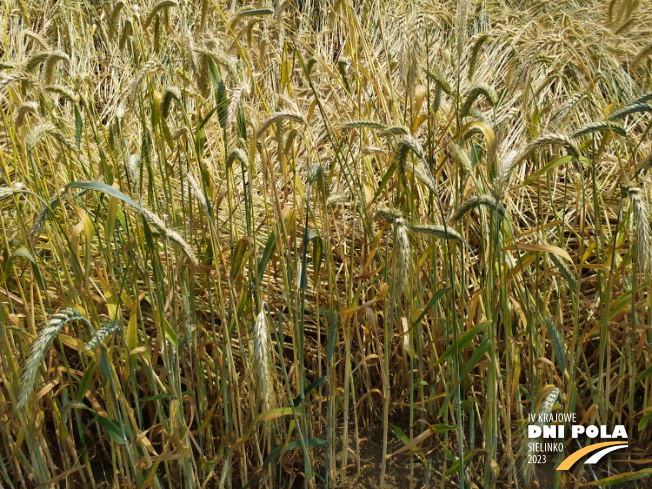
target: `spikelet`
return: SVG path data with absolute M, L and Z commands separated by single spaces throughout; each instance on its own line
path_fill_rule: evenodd
M 484 206 L 491 210 L 496 210 L 501 217 L 506 217 L 505 209 L 501 203 L 492 195 L 485 194 L 485 195 L 471 197 L 462 203 L 458 208 L 453 216 L 453 221 L 458 221 L 464 217 L 471 210 L 479 206 Z
M 241 162 L 242 164 L 247 165 L 248 163 L 248 157 L 244 151 L 238 148 L 234 148 L 236 149 L 231 150 L 227 158 L 226 165 L 228 167 L 233 164 L 233 162 L 237 160 Z
M 229 127 L 230 123 L 235 120 L 236 113 L 241 101 L 242 94 L 247 88 L 244 84 L 240 84 L 235 87 L 232 94 L 231 99 L 228 110 L 226 121 L 226 126 Z
M 44 65 L 44 79 L 46 84 L 51 84 L 53 80 L 56 66 L 59 61 L 65 61 L 70 62 L 69 58 L 64 52 L 56 51 L 49 54 L 46 59 Z
M 464 238 L 456 231 L 450 226 L 430 225 L 418 224 L 414 224 L 410 226 L 411 230 L 418 233 L 425 234 L 437 237 L 436 238 L 457 240 L 461 242 L 465 242 Z
M 465 171 L 469 174 L 473 174 L 473 168 L 469 157 L 455 142 L 451 140 L 448 145 L 448 147 L 455 158 L 460 164 Z
M 0 201 L 1 201 L 23 192 L 26 186 L 21 182 L 17 182 L 11 187 L 0 187 Z
M 444 92 L 448 95 L 451 95 L 452 91 L 451 87 L 449 83 L 445 78 L 443 74 L 435 68 L 430 69 L 425 69 L 427 77 L 434 81 L 437 86 Z
M 469 112 L 475 101 L 482 94 L 492 108 L 497 103 L 498 99 L 497 95 L 494 89 L 485 83 L 478 83 L 468 90 L 465 101 L 460 111 L 461 117 L 465 117 Z
M 461 60 L 464 46 L 467 40 L 468 18 L 468 12 L 470 4 L 470 0 L 457 0 L 457 7 L 455 27 L 456 46 L 458 61 Z
M 375 213 L 375 217 L 384 219 L 387 223 L 394 224 L 396 220 L 402 218 L 404 214 L 399 210 L 394 208 L 380 207 Z
M 535 471 L 534 473 L 535 464 L 529 463 L 529 457 L 534 454 L 530 449 L 537 440 L 527 439 L 527 430 L 523 430 L 520 448 L 520 457 L 521 473 L 525 488 L 534 480 Z M 536 422 L 530 424 L 535 424 L 541 427 L 546 424 L 539 420 L 544 419 L 550 415 L 555 403 L 559 397 L 561 391 L 556 387 L 551 387 L 548 393 L 539 405 L 535 417 Z
M 406 170 L 406 163 L 408 154 L 411 150 L 419 159 L 423 159 L 423 150 L 417 139 L 410 135 L 406 135 L 398 142 L 398 146 L 393 160 L 397 163 L 399 172 L 402 178 L 405 178 Z
M 70 90 L 64 86 L 60 85 L 50 85 L 45 88 L 46 91 L 55 94 L 68 100 L 76 104 L 79 100 L 78 96 Z
M 306 124 L 306 120 L 301 114 L 293 112 L 287 111 L 281 111 L 273 114 L 267 119 L 262 123 L 256 132 L 256 137 L 260 138 L 269 127 L 278 122 L 286 121 L 287 120 L 303 124 Z
M 547 328 L 549 332 L 554 348 L 557 361 L 559 365 L 562 376 L 566 369 L 567 362 L 566 359 L 566 348 L 565 348 L 563 335 L 558 329 L 553 322 L 551 317 L 547 316 L 545 320 Z
M 652 112 L 652 107 L 650 104 L 642 102 L 638 102 L 626 106 L 610 115 L 609 120 L 616 120 L 624 118 L 629 115 L 636 113 Z
M 650 230 L 649 217 L 646 204 L 643 198 L 641 189 L 637 187 L 631 187 L 629 190 L 629 195 L 632 205 L 636 230 L 636 246 L 639 265 L 644 273 L 649 269 L 652 262 L 652 248 L 650 244 L 651 235 Z
M 476 41 L 473 46 L 470 57 L 469 62 L 468 79 L 470 80 L 473 76 L 477 62 L 478 57 L 483 45 L 489 38 L 489 34 L 482 34 Z
M 61 131 L 51 124 L 47 123 L 38 125 L 28 135 L 26 139 L 26 144 L 29 152 L 33 152 L 36 145 L 42 136 L 48 135 L 53 137 L 59 141 L 61 145 L 70 148 L 71 144 L 70 143 Z
M 17 82 L 26 84 L 33 85 L 35 82 L 34 78 L 28 73 L 20 72 L 9 73 L 11 74 L 0 73 L 0 93 L 2 93 L 8 89 L 12 85 Z
M 51 343 L 65 325 L 70 322 L 80 320 L 88 321 L 79 310 L 72 308 L 66 308 L 58 313 L 51 315 L 32 346 L 30 356 L 24 366 L 21 383 L 21 390 L 18 398 L 17 409 L 23 409 L 28 402 L 34 387 L 39 367 Z
M 324 171 L 322 166 L 318 164 L 314 164 L 309 166 L 307 173 L 307 179 L 308 183 L 313 184 L 323 179 L 324 177 Z
M 636 104 L 640 104 L 645 103 L 652 99 L 652 92 L 648 92 L 635 100 L 630 105 Z
M 351 93 L 352 91 L 350 83 L 347 76 L 346 69 L 350 63 L 346 58 L 340 58 L 336 64 L 341 77 L 345 88 L 347 92 Z
M 119 45 L 119 50 L 123 50 L 126 44 L 128 39 L 134 34 L 134 30 L 133 25 L 131 21 L 127 19 L 124 24 L 122 30 L 120 34 L 118 46 Z
M 183 136 L 187 136 L 190 132 L 187 127 L 182 127 L 178 129 L 172 134 L 172 138 L 175 142 L 177 140 Z
M 141 213 L 149 225 L 150 225 L 162 236 L 168 239 L 181 248 L 181 249 L 195 266 L 199 264 L 197 257 L 188 243 L 175 231 L 167 228 L 162 219 L 148 209 L 142 207 L 136 210 Z
M 335 205 L 342 204 L 348 204 L 352 201 L 351 200 L 347 195 L 343 194 L 331 194 L 333 195 L 329 195 L 326 201 L 326 205 L 330 207 Z
M 396 244 L 398 257 L 397 276 L 395 283 L 396 283 L 396 290 L 399 295 L 404 292 L 409 278 L 411 274 L 411 247 L 407 231 L 406 221 L 402 218 L 397 218 L 394 223 Z
M 26 102 L 21 105 L 16 111 L 14 122 L 14 125 L 18 128 L 23 124 L 25 120 L 25 116 L 30 113 L 36 113 L 38 106 L 37 102 L 29 101 L 31 102 Z
M 626 130 L 622 127 L 615 124 L 608 124 L 605 122 L 597 121 L 583 126 L 572 133 L 571 136 L 574 138 L 579 138 L 585 135 L 590 134 L 596 132 L 608 132 L 610 131 L 622 136 L 625 137 L 627 136 Z
M 414 91 L 418 69 L 418 62 L 421 50 L 420 35 L 422 31 L 422 16 L 417 14 L 415 21 L 411 23 L 410 29 L 411 33 L 410 46 L 407 59 L 406 86 L 408 94 L 412 95 Z
M 551 145 L 558 145 L 564 147 L 570 154 L 576 158 L 579 158 L 579 152 L 572 140 L 563 134 L 557 133 L 547 133 L 539 137 L 530 143 L 516 160 L 515 164 L 517 164 L 524 159 L 531 153 L 537 149 Z
M 48 205 L 43 206 L 39 213 L 35 219 L 33 224 L 28 234 L 28 237 L 30 240 L 40 234 L 46 221 L 52 214 L 55 208 L 60 204 L 61 198 L 61 193 L 66 190 L 63 188 L 58 191 L 60 192 L 50 198 Z
M 492 195 L 498 199 L 502 199 L 511 179 L 511 173 L 515 167 L 514 161 L 518 156 L 518 152 L 515 150 L 509 150 L 506 155 L 501 155 L 498 160 L 496 175 L 492 183 L 491 188 Z M 489 155 L 486 159 L 490 162 Z
M 138 72 L 133 77 L 123 92 L 124 94 L 123 105 L 128 106 L 136 98 L 139 92 L 142 80 L 151 72 L 160 68 L 159 62 L 155 60 L 149 60 L 142 64 Z
M 577 281 L 574 275 L 568 266 L 566 265 L 565 260 L 560 259 L 557 255 L 553 253 L 549 253 L 548 255 L 563 277 L 568 281 L 569 287 L 573 290 L 577 290 Z
M 563 146 L 574 158 L 579 158 L 579 151 L 571 139 L 566 135 L 558 133 L 548 133 L 539 137 L 526 146 L 523 150 L 503 163 L 504 165 L 503 169 L 499 169 L 501 174 L 495 187 L 494 194 L 504 190 L 514 169 L 534 151 L 538 149 L 552 145 L 558 145 Z
M 131 154 L 127 160 L 126 166 L 128 174 L 131 184 L 138 188 L 140 183 L 140 179 L 141 161 L 139 155 L 135 154 Z
M 274 10 L 267 8 L 254 8 L 250 6 L 245 6 L 239 10 L 236 14 L 235 18 L 231 24 L 232 31 L 238 24 L 238 23 L 244 19 L 251 17 L 265 16 L 274 14 Z
M 27 29 L 23 31 L 24 36 L 30 38 L 40 45 L 41 47 L 42 48 L 48 51 L 51 50 L 50 46 L 46 39 L 43 36 L 28 29 Z
M 423 158 L 415 164 L 411 165 L 409 169 L 413 172 L 417 179 L 421 181 L 431 192 L 436 193 L 436 184 L 434 178 L 429 170 L 423 166 Z
M 155 5 L 150 12 L 147 17 L 143 25 L 145 29 L 147 29 L 157 14 L 164 9 L 174 7 L 178 7 L 178 2 L 171 0 L 163 0 Z
M 199 186 L 198 183 L 191 172 L 184 169 L 184 172 L 187 179 L 189 185 L 194 195 L 200 203 L 208 215 L 208 210 L 207 203 L 205 198 L 204 193 Z
M 651 52 L 652 54 L 652 43 L 650 44 L 649 44 L 640 51 L 632 61 L 630 66 L 632 70 L 633 69 L 636 68 Z
M 566 100 L 558 107 L 556 111 L 551 118 L 547 129 L 553 131 L 557 129 L 576 106 L 587 97 L 583 94 L 574 94 Z
M 401 136 L 408 135 L 409 133 L 408 129 L 403 126 L 389 126 L 379 132 L 379 135 L 384 137 L 395 136 Z
M 25 69 L 32 74 L 40 65 L 42 63 L 46 60 L 50 53 L 44 52 L 40 52 L 31 56 L 27 61 L 25 65 Z
M 161 114 L 164 119 L 167 119 L 171 106 L 172 100 L 176 100 L 177 102 L 181 104 L 180 95 L 177 89 L 173 87 L 169 87 L 164 93 L 161 103 Z
M 317 59 L 314 57 L 312 57 L 307 60 L 305 69 L 308 77 L 310 79 L 312 71 L 314 67 L 317 63 Z
M 42 123 L 33 128 L 27 136 L 26 141 L 27 150 L 32 153 L 41 137 L 45 135 L 50 133 L 54 133 L 57 129 L 50 123 Z
M 341 124 L 340 127 L 342 129 L 359 129 L 361 128 L 379 130 L 383 130 L 388 129 L 386 125 L 382 123 L 374 121 L 351 121 Z
M 268 410 L 271 406 L 272 390 L 272 381 L 270 353 L 270 344 L 264 307 L 264 304 L 255 321 L 253 335 L 253 347 L 254 373 L 259 397 L 264 411 Z
M 120 323 L 118 320 L 114 320 L 108 322 L 104 324 L 97 330 L 95 332 L 92 338 L 86 343 L 85 348 L 86 351 L 90 351 L 94 349 L 102 343 L 103 343 L 105 339 L 120 330 Z
M 121 11 L 127 7 L 124 1 L 118 1 L 115 5 L 110 14 L 108 23 L 109 29 L 109 35 L 112 40 L 115 35 L 116 29 L 118 25 Z
M 421 145 L 417 139 L 410 135 L 406 135 L 399 140 L 398 145 L 399 153 L 406 155 L 408 151 L 412 151 L 418 159 L 423 159 L 424 155 L 423 149 Z

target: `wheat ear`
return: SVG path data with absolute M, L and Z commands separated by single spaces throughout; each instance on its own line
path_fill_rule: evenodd
M 75 308 L 66 308 L 59 312 L 50 316 L 46 324 L 39 333 L 37 338 L 32 346 L 30 356 L 25 365 L 22 376 L 21 385 L 21 389 L 18 400 L 17 408 L 20 409 L 24 408 L 28 401 L 33 390 L 39 367 L 51 343 L 65 325 L 70 322 L 74 321 L 83 320 L 90 324 L 80 311 Z
M 190 246 L 176 231 L 168 229 L 162 219 L 152 212 L 145 208 L 141 207 L 140 209 L 135 209 L 141 212 L 147 223 L 154 227 L 157 232 L 164 237 L 169 239 L 173 242 L 178 245 L 194 265 L 198 265 L 199 263 L 197 258 L 194 252 Z
M 563 335 L 555 325 L 550 316 L 547 316 L 545 321 L 548 331 L 549 331 L 554 348 L 556 357 L 562 374 L 566 371 L 566 367 L 567 363 L 566 358 L 566 349 L 564 344 Z
M 272 382 L 270 352 L 270 344 L 265 313 L 265 305 L 264 303 L 255 321 L 253 334 L 254 364 L 255 376 L 258 394 L 264 410 L 270 409 L 271 401 Z
M 395 234 L 398 258 L 397 278 L 396 285 L 399 296 L 405 289 L 411 272 L 410 268 L 411 260 L 411 246 L 407 232 L 407 228 L 405 220 L 400 218 L 394 222 Z
M 103 343 L 105 339 L 120 329 L 120 323 L 118 320 L 114 320 L 108 322 L 103 325 L 94 333 L 92 338 L 86 343 L 85 348 L 86 351 L 91 351 L 102 343 Z
M 652 263 L 652 249 L 650 246 L 650 228 L 648 212 L 645 202 L 643 198 L 641 189 L 637 187 L 633 187 L 629 189 L 629 196 L 632 204 L 636 229 L 636 245 L 639 264 L 644 273 L 647 271 Z
M 493 196 L 488 194 L 471 197 L 462 203 L 457 209 L 453 217 L 453 221 L 458 221 L 464 217 L 469 211 L 479 206 L 483 206 L 492 210 L 496 210 L 500 216 L 504 217 L 506 216 L 505 209 L 501 203 Z

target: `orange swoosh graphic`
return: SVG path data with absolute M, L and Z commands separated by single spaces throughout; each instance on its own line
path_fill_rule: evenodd
M 614 441 L 610 442 L 604 442 L 591 445 L 583 448 L 575 452 L 568 457 L 558 466 L 556 470 L 568 470 L 580 459 L 586 455 L 593 452 L 606 447 L 620 444 L 621 445 L 626 445 L 626 443 L 622 441 Z

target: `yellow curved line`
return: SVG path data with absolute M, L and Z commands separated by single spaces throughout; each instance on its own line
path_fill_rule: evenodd
M 575 452 L 568 457 L 558 466 L 556 470 L 560 471 L 569 470 L 577 461 L 590 453 L 606 447 L 620 444 L 623 445 L 627 445 L 622 441 L 613 441 L 611 442 L 604 442 L 590 445 L 579 450 Z

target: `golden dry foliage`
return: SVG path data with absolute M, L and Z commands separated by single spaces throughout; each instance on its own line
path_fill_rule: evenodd
M 425 487 L 563 487 L 628 481 L 646 488 L 650 471 L 635 462 L 651 458 L 652 321 L 650 217 L 652 9 L 640 0 L 488 1 L 481 0 L 220 2 L 212 0 L 144 1 L 5 0 L 0 7 L 0 230 L 0 486 L 10 488 L 55 487 L 355 487 L 359 484 Z M 626 425 L 630 449 L 611 461 L 566 472 L 552 470 L 565 454 L 548 454 L 548 469 L 528 467 L 524 425 L 530 412 L 572 412 L 587 423 Z

